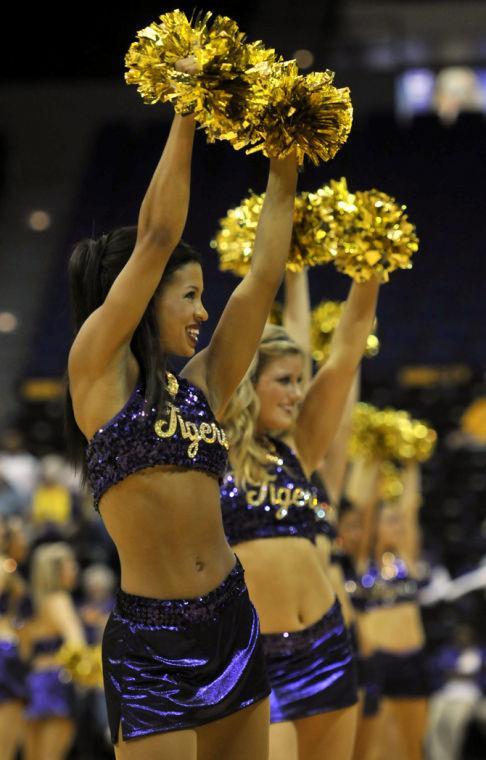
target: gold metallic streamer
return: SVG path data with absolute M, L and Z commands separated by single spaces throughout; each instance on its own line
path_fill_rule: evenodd
M 137 33 L 137 41 L 131 45 L 125 59 L 127 70 L 125 77 L 127 83 L 136 85 L 145 103 L 172 102 L 177 113 L 185 115 L 192 113 L 205 130 L 209 142 L 225 138 L 237 149 L 247 148 L 249 152 L 261 151 L 268 157 L 284 157 L 295 149 L 300 165 L 306 156 L 315 164 L 331 159 L 348 138 L 352 122 L 352 107 L 348 88 L 336 88 L 333 84 L 334 72 L 327 71 L 301 75 L 295 61 L 284 61 L 271 49 L 266 49 L 261 41 L 249 43 L 234 21 L 224 16 L 216 16 L 213 21 L 211 12 L 190 21 L 183 12 L 177 10 L 161 15 L 158 23 L 154 22 Z M 176 70 L 176 62 L 190 56 L 194 58 L 195 74 Z
M 410 462 L 424 462 L 432 456 L 437 440 L 437 435 L 435 431 L 421 420 L 413 419 L 407 411 L 388 408 L 379 410 L 373 406 L 365 403 L 358 403 L 354 411 L 352 433 L 350 438 L 349 451 L 351 458 L 364 458 L 370 460 L 388 461 L 405 463 Z
M 411 269 L 411 256 L 418 250 L 418 240 L 414 226 L 408 219 L 405 206 L 397 204 L 394 198 L 380 191 L 374 189 L 352 193 L 348 191 L 346 180 L 343 178 L 338 181 L 333 181 L 316 192 L 316 205 L 321 215 L 325 238 L 324 243 L 329 256 L 338 270 L 348 275 L 358 282 L 365 282 L 376 276 L 381 282 L 387 282 L 391 273 L 397 269 Z
M 82 645 L 64 644 L 56 654 L 56 659 L 59 665 L 63 667 L 75 682 L 85 687 L 103 687 L 101 649 L 101 645 Z
M 242 278 L 249 270 L 259 217 L 262 209 L 265 195 L 251 192 L 238 206 L 228 211 L 226 216 L 219 221 L 220 228 L 211 243 L 211 247 L 218 252 L 221 271 L 231 271 Z M 315 204 L 309 200 L 311 194 L 304 192 L 295 198 L 293 229 L 289 256 L 286 268 L 293 272 L 328 262 L 329 256 L 322 241 L 325 235 L 322 226 L 322 221 Z
M 268 102 L 261 123 L 256 130 L 257 144 L 246 151 L 250 153 L 260 150 L 267 156 L 283 158 L 295 149 L 300 165 L 306 156 L 315 164 L 332 159 L 348 138 L 352 124 L 353 111 L 348 88 L 337 88 L 333 85 L 334 73 L 328 70 L 321 72 L 314 72 L 305 76 L 300 74 L 295 60 L 277 63 L 269 67 L 267 78 Z

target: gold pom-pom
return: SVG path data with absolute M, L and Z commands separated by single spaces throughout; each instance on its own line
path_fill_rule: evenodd
M 330 71 L 314 72 L 305 76 L 300 74 L 295 61 L 276 62 L 267 69 L 266 84 L 268 92 L 268 100 L 261 123 L 257 128 L 256 133 L 257 144 L 249 149 L 249 153 L 261 150 L 266 156 L 283 158 L 295 149 L 300 165 L 306 156 L 315 164 L 332 159 L 348 138 L 352 123 L 353 110 L 348 88 L 337 88 L 333 85 L 334 73 Z
M 205 35 L 208 17 L 204 17 L 194 28 L 184 12 L 179 10 L 160 15 L 160 24 L 154 22 L 137 33 L 138 40 L 131 45 L 125 58 L 125 63 L 128 70 L 125 74 L 126 83 L 136 85 L 144 101 L 149 104 L 165 101 L 174 97 L 174 79 L 180 72 L 176 72 L 175 65 L 177 61 L 189 57 L 201 43 L 201 38 Z
M 220 220 L 220 228 L 210 245 L 219 253 L 221 271 L 231 271 L 242 278 L 249 270 L 255 241 L 257 225 L 263 205 L 265 193 L 258 195 L 253 192 L 236 207 L 227 211 L 227 216 Z M 305 268 L 325 263 L 330 259 L 322 240 L 323 236 L 321 219 L 316 202 L 311 202 L 309 193 L 304 192 L 295 198 L 294 211 L 294 218 L 290 250 L 286 269 L 296 272 Z
M 264 194 L 251 193 L 248 197 L 243 200 L 240 205 L 228 211 L 226 217 L 220 221 L 220 228 L 210 245 L 217 250 L 219 257 L 219 266 L 222 271 L 230 271 L 243 278 L 249 270 L 255 240 L 256 230 L 264 199 Z
M 103 684 L 102 669 L 101 646 L 96 644 L 92 646 L 84 645 L 65 644 L 58 651 L 56 657 L 58 664 L 62 666 L 73 680 L 80 685 L 88 688 L 97 687 L 102 688 Z
M 274 50 L 265 48 L 260 41 L 249 43 L 234 21 L 224 16 L 216 16 L 211 24 L 211 12 L 190 21 L 183 12 L 177 10 L 160 16 L 160 21 L 138 32 L 138 41 L 131 45 L 125 60 L 128 71 L 125 76 L 127 83 L 136 85 L 145 102 L 150 104 L 167 101 L 173 102 L 176 112 L 185 115 L 192 113 L 205 130 L 209 141 L 227 138 L 237 149 L 248 145 L 252 138 L 254 128 L 261 120 L 267 101 L 265 70 L 278 59 Z M 175 70 L 176 61 L 193 55 L 195 66 L 195 74 Z
M 335 330 L 340 320 L 344 306 L 344 302 L 326 301 L 321 303 L 312 310 L 311 321 L 311 337 L 312 357 L 319 364 L 325 363 L 329 355 L 331 341 Z M 377 355 L 379 351 L 380 343 L 376 334 L 377 324 L 376 318 L 373 324 L 372 331 L 368 337 L 365 352 L 365 357 L 372 357 Z
M 437 440 L 437 435 L 435 431 L 422 421 L 413 419 L 407 411 L 389 408 L 379 410 L 369 404 L 359 403 L 354 410 L 352 434 L 350 438 L 349 449 L 351 458 L 364 458 L 370 460 L 392 461 L 405 463 L 410 462 L 424 462 L 432 456 Z
M 339 182 L 333 181 L 315 194 L 319 200 L 319 208 L 325 233 L 325 246 L 331 259 L 338 270 L 348 275 L 358 282 L 365 282 L 376 276 L 381 282 L 388 282 L 390 273 L 398 269 L 411 269 L 411 256 L 418 250 L 418 240 L 414 226 L 408 219 L 405 206 L 397 204 L 394 198 L 375 189 L 353 193 L 348 191 L 346 181 L 343 177 Z
M 480 397 L 473 402 L 466 410 L 462 417 L 461 424 L 463 431 L 482 443 L 486 443 L 486 397 Z

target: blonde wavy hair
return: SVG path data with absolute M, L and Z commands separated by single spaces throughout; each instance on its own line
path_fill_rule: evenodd
M 229 458 L 237 485 L 244 488 L 249 484 L 258 484 L 268 482 L 270 478 L 268 471 L 269 452 L 268 448 L 256 433 L 257 422 L 260 410 L 259 398 L 255 389 L 261 373 L 272 360 L 289 355 L 299 355 L 304 358 L 304 352 L 296 342 L 291 338 L 283 327 L 267 324 L 258 349 L 246 374 L 233 395 L 226 409 L 222 420 L 229 442 Z
M 37 611 L 48 594 L 49 594 L 63 589 L 62 580 L 62 565 L 65 560 L 76 560 L 73 551 L 67 543 L 63 542 L 58 542 L 41 545 L 35 549 L 32 555 L 31 566 L 31 584 L 33 601 Z

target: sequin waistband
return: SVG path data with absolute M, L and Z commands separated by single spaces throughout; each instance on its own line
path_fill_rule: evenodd
M 129 594 L 120 589 L 117 593 L 114 614 L 126 620 L 131 623 L 146 627 L 161 627 L 178 628 L 190 625 L 208 623 L 214 620 L 223 608 L 246 591 L 243 568 L 237 557 L 235 566 L 218 587 L 204 595 L 198 597 L 186 599 L 159 599 Z
M 345 631 L 345 627 L 341 610 L 341 606 L 337 598 L 332 607 L 323 616 L 323 617 L 307 628 L 302 630 L 278 633 L 262 634 L 262 638 L 264 651 L 267 656 L 286 656 L 303 651 L 307 649 L 324 635 L 334 632 L 339 634 Z

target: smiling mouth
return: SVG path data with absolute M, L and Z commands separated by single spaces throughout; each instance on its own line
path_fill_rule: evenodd
M 189 340 L 194 347 L 196 346 L 198 341 L 199 335 L 199 328 L 191 327 L 185 329 L 188 336 Z

